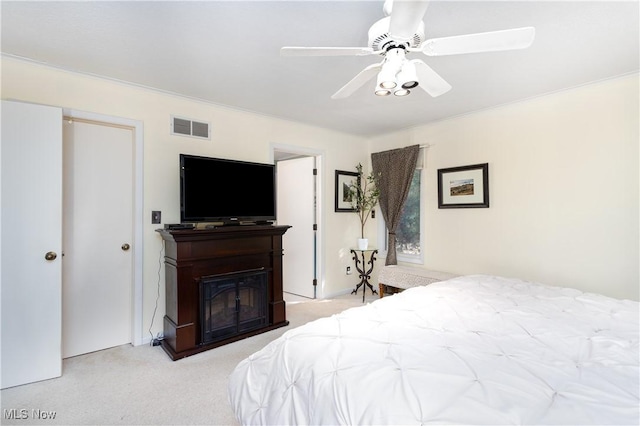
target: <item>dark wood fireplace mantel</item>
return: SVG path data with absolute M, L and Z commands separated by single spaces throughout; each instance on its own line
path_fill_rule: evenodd
M 165 242 L 165 279 L 166 313 L 164 319 L 164 336 L 162 347 L 173 360 L 188 356 L 257 334 L 288 325 L 283 297 L 282 276 L 282 236 L 291 226 L 248 225 L 222 227 L 200 230 L 158 230 Z M 200 313 L 200 284 L 203 279 L 256 270 L 261 270 L 267 272 L 267 288 L 268 322 L 264 327 L 235 335 L 218 341 L 203 343 Z

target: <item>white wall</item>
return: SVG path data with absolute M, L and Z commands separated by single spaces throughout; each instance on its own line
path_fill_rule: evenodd
M 151 225 L 151 210 L 161 210 L 163 223 L 179 223 L 179 184 L 178 153 L 184 153 L 269 163 L 273 144 L 321 149 L 324 153 L 323 172 L 323 189 L 324 222 L 319 230 L 325 236 L 324 256 L 326 269 L 319 296 L 339 293 L 354 286 L 353 277 L 344 275 L 345 266 L 352 262 L 345 254 L 345 248 L 353 246 L 359 232 L 356 214 L 334 213 L 334 169 L 353 170 L 358 162 L 367 163 L 366 139 L 257 114 L 253 114 L 111 81 L 65 71 L 7 57 L 2 57 L 2 98 L 38 103 L 142 121 L 144 125 L 144 258 L 143 262 L 144 298 L 143 332 L 147 336 L 155 303 L 158 281 L 158 262 L 162 238 L 154 231 L 163 225 Z M 170 118 L 171 114 L 212 123 L 212 141 L 170 135 Z M 164 314 L 164 275 L 161 271 L 161 296 L 152 331 L 154 335 L 162 330 L 162 318 Z
M 510 276 L 598 292 L 615 297 L 639 300 L 639 95 L 638 74 L 553 94 L 372 139 L 371 152 L 415 144 L 428 144 L 426 180 L 425 267 L 462 274 L 483 273 Z M 481 163 L 489 162 L 490 209 L 437 209 L 437 169 Z
M 358 161 L 369 167 L 369 152 L 420 143 L 432 143 L 427 156 L 425 267 L 461 273 L 492 273 L 570 286 L 638 300 L 639 275 L 638 76 L 618 79 L 367 140 L 345 134 L 214 105 L 4 57 L 2 61 L 2 98 L 28 101 L 142 121 L 144 125 L 144 306 L 143 331 L 146 336 L 155 304 L 160 239 L 149 219 L 151 210 L 162 210 L 163 223 L 179 222 L 178 153 L 187 153 L 262 162 L 269 162 L 273 143 L 321 150 L 325 153 L 322 174 L 324 221 L 319 228 L 325 239 L 324 253 L 325 273 L 319 294 L 320 298 L 350 291 L 355 286 L 355 275 L 345 276 L 345 267 L 352 264 L 348 248 L 353 247 L 360 230 L 356 214 L 334 212 L 334 170 L 354 170 Z M 491 207 L 487 209 L 437 210 L 436 169 L 482 162 L 490 163 Z M 170 135 L 170 114 L 212 122 L 212 141 Z M 161 331 L 164 312 L 164 286 L 161 280 L 161 296 L 152 333 Z M 368 223 L 367 235 L 375 246 L 376 218 Z

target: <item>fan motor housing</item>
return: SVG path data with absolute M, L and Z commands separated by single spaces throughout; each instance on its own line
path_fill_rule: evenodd
M 385 17 L 372 25 L 368 32 L 368 45 L 375 51 L 383 51 L 385 52 L 392 48 L 417 48 L 422 44 L 425 39 L 424 32 L 424 23 L 421 21 L 415 33 L 408 42 L 395 40 L 389 33 L 390 17 Z

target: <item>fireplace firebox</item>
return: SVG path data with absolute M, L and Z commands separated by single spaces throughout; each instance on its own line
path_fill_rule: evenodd
M 205 344 L 263 327 L 268 324 L 267 307 L 267 272 L 260 270 L 226 274 L 216 276 L 202 277 L 200 281 L 201 321 L 202 343 Z

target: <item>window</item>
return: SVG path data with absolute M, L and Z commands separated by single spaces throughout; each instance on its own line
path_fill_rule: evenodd
M 396 230 L 396 248 L 398 256 L 403 255 L 414 257 L 420 257 L 421 252 L 420 227 L 420 198 L 421 176 L 421 170 L 416 169 L 414 173 L 408 195 L 404 205 L 400 222 Z
M 413 263 L 422 263 L 421 245 L 422 241 L 421 236 L 421 184 L 422 168 L 417 168 L 414 173 L 407 199 L 403 208 L 402 216 L 399 224 L 396 230 L 396 251 L 398 261 Z M 383 220 L 381 220 L 379 231 L 382 234 L 378 240 L 383 242 L 383 247 L 388 248 L 388 230 Z

